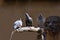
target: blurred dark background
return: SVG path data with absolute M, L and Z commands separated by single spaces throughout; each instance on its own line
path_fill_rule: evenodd
M 36 26 L 37 26 L 38 22 L 37 23 L 37 19 L 40 13 L 41 13 L 46 17 L 54 15 L 52 16 L 56 15 L 54 16 L 60 16 L 60 2 L 57 0 L 0 0 L 0 40 L 9 40 L 11 32 L 12 32 L 13 28 L 12 29 L 13 25 L 14 21 L 15 21 L 21 17 L 23 21 L 23 26 L 25 26 L 25 15 L 24 15 L 27 11 L 33 19 L 34 20 L 33 25 Z M 31 32 L 32 33 L 28 32 L 20 33 L 16 32 L 13 36 L 13 39 L 11 40 L 35 40 L 37 35 L 37 33 Z M 49 37 L 51 36 L 47 36 L 47 40 L 54 40 Z M 57 37 L 58 39 L 56 40 L 59 40 L 59 37 Z M 48 33 L 48 35 L 49 35 L 49 34 Z

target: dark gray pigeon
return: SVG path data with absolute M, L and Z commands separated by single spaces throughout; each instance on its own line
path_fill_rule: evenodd
M 32 26 L 33 21 L 31 17 L 30 17 L 28 13 L 25 13 L 26 19 L 26 26 L 30 26 L 28 27 Z
M 38 26 L 42 26 L 43 25 L 45 21 L 45 18 L 41 13 L 38 18 Z

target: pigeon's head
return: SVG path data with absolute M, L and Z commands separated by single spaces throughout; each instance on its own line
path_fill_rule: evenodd
M 26 15 L 24 16 L 29 17 L 29 14 L 27 13 L 24 14 Z
M 41 18 L 44 16 L 40 15 L 39 15 L 38 19 L 40 20 L 44 18 Z
M 32 19 L 28 13 L 25 13 L 26 18 L 27 20 L 31 20 L 32 22 Z
M 45 25 L 44 23 L 46 30 L 47 28 L 48 32 L 50 32 L 54 34 L 57 34 L 60 30 L 60 17 L 58 16 L 48 16 L 50 17 L 46 18 Z

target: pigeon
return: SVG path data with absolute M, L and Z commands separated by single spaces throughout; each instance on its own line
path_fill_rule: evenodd
M 20 17 L 20 20 L 15 21 L 13 25 L 14 29 L 16 29 L 21 28 L 22 24 L 22 21 Z
M 30 27 L 31 25 L 32 27 L 33 20 L 29 15 L 28 13 L 25 14 L 26 18 L 26 26 Z
M 45 21 L 45 18 L 41 13 L 38 18 L 38 25 L 39 27 L 43 25 Z

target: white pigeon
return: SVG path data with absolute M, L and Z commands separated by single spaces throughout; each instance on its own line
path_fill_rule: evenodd
M 32 26 L 33 20 L 29 15 L 28 13 L 25 14 L 26 18 L 26 26 Z
M 22 24 L 22 21 L 20 17 L 20 20 L 18 20 L 14 22 L 14 27 L 13 25 L 14 29 L 16 29 L 21 28 Z

